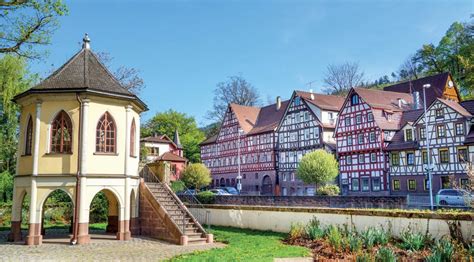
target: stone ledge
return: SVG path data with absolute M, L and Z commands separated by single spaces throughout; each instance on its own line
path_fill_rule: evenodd
M 210 209 L 222 209 L 227 210 L 231 209 L 238 210 L 275 211 L 273 212 L 294 212 L 317 213 L 337 214 L 348 215 L 378 216 L 387 217 L 421 218 L 450 220 L 457 220 L 474 221 L 474 213 L 466 211 L 457 213 L 422 211 L 418 211 L 390 209 L 366 209 L 344 208 L 333 208 L 311 207 L 298 207 L 276 206 L 239 205 L 224 205 L 208 204 L 203 206 Z M 190 204 L 188 208 L 199 208 L 199 206 Z

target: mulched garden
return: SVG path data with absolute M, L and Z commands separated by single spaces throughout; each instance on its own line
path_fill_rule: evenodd
M 428 235 L 415 232 L 409 228 L 404 231 L 399 238 L 392 237 L 390 225 L 383 227 L 371 227 L 362 232 L 358 232 L 348 226 L 340 227 L 332 225 L 324 228 L 317 219 L 313 218 L 307 225 L 297 224 L 292 225 L 291 230 L 284 242 L 290 245 L 302 246 L 311 250 L 315 261 L 419 261 L 467 261 L 472 262 L 474 259 L 474 246 L 449 237 L 445 237 L 439 240 L 434 240 Z

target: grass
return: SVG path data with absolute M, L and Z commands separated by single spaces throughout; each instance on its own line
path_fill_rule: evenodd
M 48 224 L 48 222 L 45 226 L 46 229 L 66 229 L 70 226 L 66 224 L 57 223 L 53 224 Z M 95 224 L 90 224 L 89 227 L 90 230 L 103 230 L 105 231 L 107 224 L 108 223 L 93 223 Z M 0 226 L 0 231 L 10 231 L 11 228 L 10 225 L 5 225 L 7 226 Z M 28 230 L 28 224 L 22 224 L 21 226 L 22 230 Z
M 273 261 L 274 258 L 296 257 L 311 256 L 310 251 L 303 247 L 285 245 L 281 242 L 287 234 L 264 231 L 258 231 L 254 230 L 225 227 L 214 227 L 211 231 L 216 241 L 222 242 L 228 245 L 224 248 L 218 248 L 206 251 L 200 251 L 189 254 L 179 256 L 171 259 L 170 261 Z

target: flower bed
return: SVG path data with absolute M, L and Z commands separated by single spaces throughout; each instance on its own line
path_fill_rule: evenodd
M 409 228 L 405 229 L 399 238 L 394 238 L 391 233 L 391 225 L 381 225 L 377 227 L 370 227 L 363 231 L 359 232 L 352 227 L 347 225 L 340 227 L 332 225 L 324 228 L 317 219 L 313 218 L 307 225 L 299 224 L 293 224 L 289 234 L 285 241 L 287 244 L 307 247 L 311 250 L 316 261 L 336 260 L 359 261 L 472 261 L 474 257 L 474 246 L 467 243 L 462 243 L 462 239 L 454 239 L 450 237 L 444 237 L 439 240 L 434 240 L 427 234 L 423 234 L 414 232 Z

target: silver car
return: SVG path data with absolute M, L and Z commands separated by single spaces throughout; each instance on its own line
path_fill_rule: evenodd
M 471 205 L 474 198 L 473 197 L 470 193 L 465 190 L 459 189 L 442 189 L 437 193 L 436 198 L 436 200 L 437 204 L 443 206 L 443 205 L 456 206 L 469 206 Z

